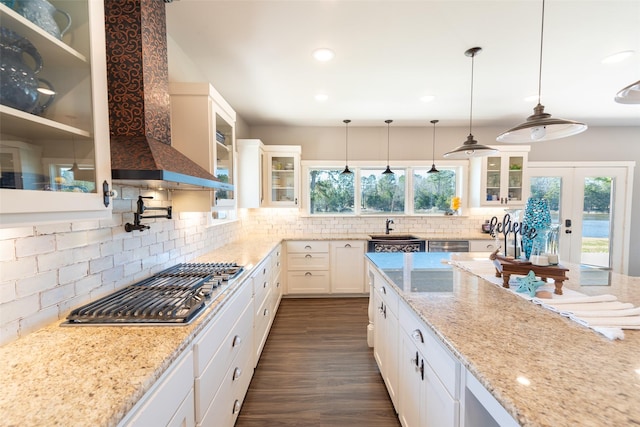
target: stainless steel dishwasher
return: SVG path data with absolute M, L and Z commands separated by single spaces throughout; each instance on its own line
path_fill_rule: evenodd
M 428 240 L 428 252 L 469 252 L 469 240 Z

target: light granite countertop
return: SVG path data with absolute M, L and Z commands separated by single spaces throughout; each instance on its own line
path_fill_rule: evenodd
M 610 341 L 591 331 L 508 293 L 496 286 L 460 270 L 460 279 L 452 294 L 414 294 L 401 291 L 402 295 L 462 362 L 523 425 L 541 426 L 582 425 L 627 425 L 640 423 L 640 331 L 627 331 L 625 341 Z M 215 315 L 225 301 L 221 297 L 189 326 L 61 327 L 59 321 L 0 348 L 0 425 L 22 427 L 52 425 L 115 426 L 192 341 L 196 335 Z M 244 277 L 284 238 L 279 237 L 248 239 L 227 245 L 193 261 L 202 262 L 234 262 L 246 266 Z M 621 292 L 620 299 L 640 305 L 640 279 L 622 277 L 614 286 L 606 287 L 607 294 Z M 294 239 L 368 239 L 368 235 L 295 235 Z M 513 380 L 520 375 L 532 379 L 531 387 L 524 389 Z M 226 292 L 231 295 L 245 282 L 241 277 Z M 589 292 L 602 293 L 597 287 L 590 287 Z M 564 285 L 571 287 L 571 280 Z
M 412 270 L 413 261 L 392 262 L 383 258 L 373 258 L 382 265 L 382 271 L 403 298 L 472 374 L 479 380 L 522 426 L 623 426 L 640 425 L 640 330 L 624 330 L 625 339 L 612 341 L 596 332 L 518 296 L 476 275 L 454 267 L 453 292 L 414 292 L 402 281 L 402 277 L 412 277 L 405 271 L 395 271 L 399 265 Z M 640 278 L 612 273 L 610 286 L 579 286 L 590 278 L 575 265 L 565 265 L 569 270 L 563 289 L 572 289 L 588 295 L 614 294 L 621 301 L 640 306 Z M 471 260 L 475 254 L 432 254 L 413 255 L 432 258 L 431 263 L 436 264 L 450 256 L 461 261 Z M 411 257 L 411 254 L 376 254 L 377 257 Z M 531 385 L 524 385 L 517 381 L 520 376 L 529 379 Z

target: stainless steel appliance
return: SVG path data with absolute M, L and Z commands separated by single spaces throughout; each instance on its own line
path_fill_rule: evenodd
M 243 267 L 233 263 L 186 263 L 177 265 L 81 307 L 74 309 L 67 317 L 66 325 L 145 324 L 189 324 L 204 310 L 208 302 L 227 288 L 230 282 L 241 274 Z
M 446 241 L 442 240 L 428 240 L 428 252 L 469 252 L 469 240 L 450 240 Z

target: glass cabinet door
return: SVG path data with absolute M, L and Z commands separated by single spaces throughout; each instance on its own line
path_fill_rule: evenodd
M 487 157 L 486 180 L 486 201 L 489 202 L 494 201 L 499 202 L 501 195 L 501 190 L 502 158 L 498 156 L 496 157 Z
M 4 65 L 8 60 L 12 66 L 0 69 L 2 84 L 0 99 L 0 217 L 3 227 L 36 220 L 99 218 L 110 216 L 110 208 L 105 206 L 103 182 L 110 183 L 110 167 L 104 31 L 104 14 L 102 2 L 53 0 L 54 6 L 63 12 L 57 26 L 28 10 L 37 3 L 27 2 L 0 2 L 0 47 Z
M 506 197 L 508 202 L 523 202 L 523 172 L 524 158 L 521 156 L 508 156 L 508 187 Z
M 295 175 L 295 171 L 294 167 L 295 163 L 295 158 L 292 156 L 274 156 L 270 158 L 271 166 L 271 201 L 275 203 L 297 204 Z

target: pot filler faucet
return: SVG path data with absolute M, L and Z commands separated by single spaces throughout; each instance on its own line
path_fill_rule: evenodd
M 150 196 L 146 197 L 140 196 L 139 195 L 137 203 L 137 212 L 134 213 L 134 224 L 128 223 L 125 224 L 125 229 L 127 232 L 131 232 L 135 230 L 142 231 L 151 227 L 147 225 L 141 224 L 141 219 L 163 218 L 170 219 L 172 218 L 172 206 L 166 207 L 148 207 L 144 205 L 144 199 L 154 199 Z M 142 214 L 148 210 L 159 210 L 166 211 L 166 215 L 151 215 L 143 216 Z
M 394 220 L 392 219 L 386 219 L 385 228 L 385 234 L 389 234 L 393 229 L 394 228 L 390 228 L 390 224 L 394 224 Z

